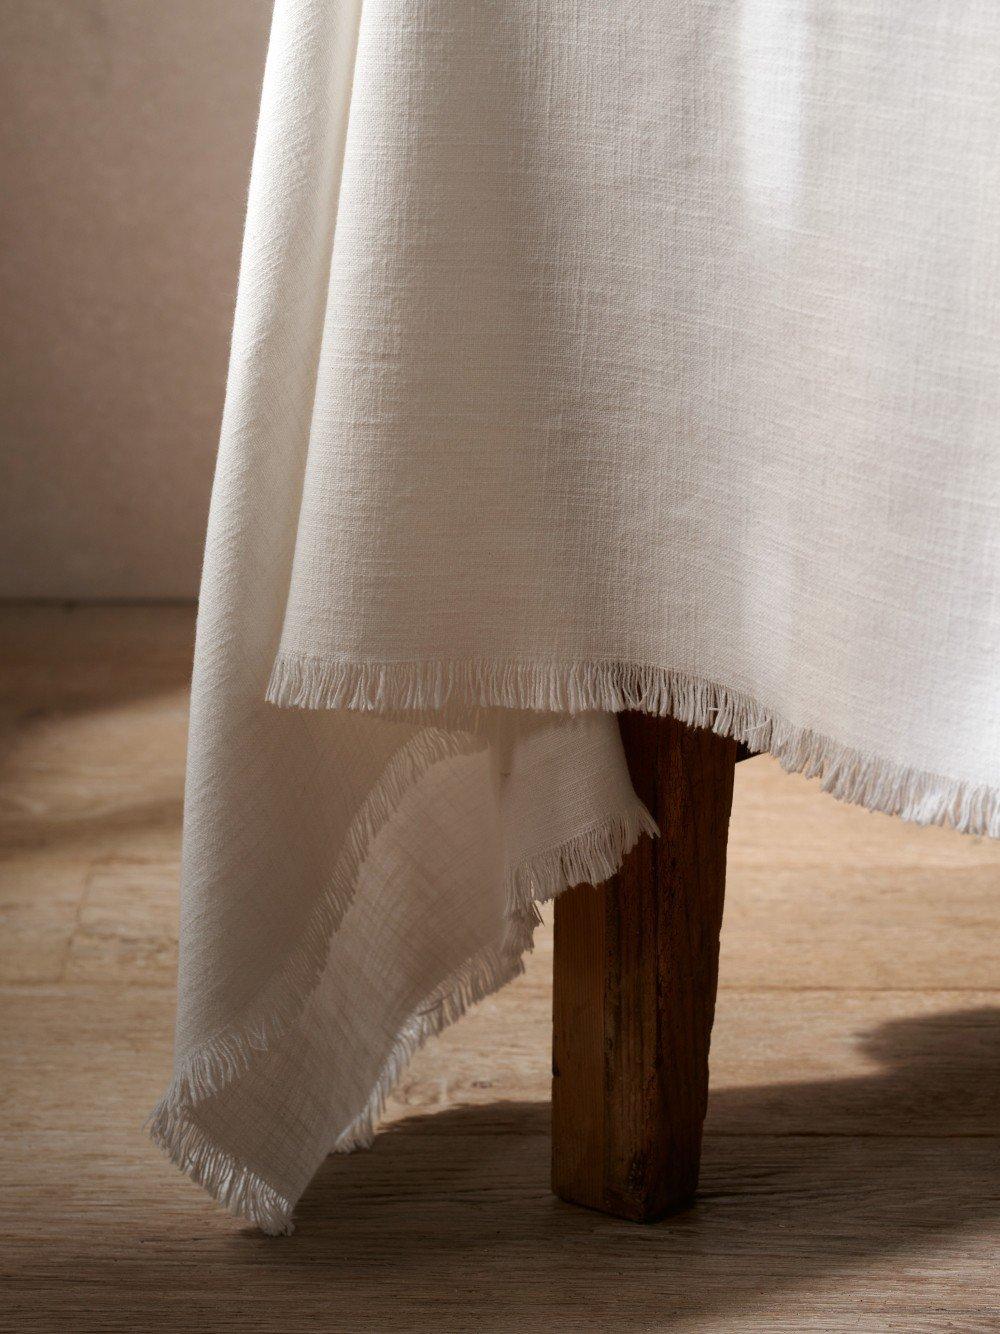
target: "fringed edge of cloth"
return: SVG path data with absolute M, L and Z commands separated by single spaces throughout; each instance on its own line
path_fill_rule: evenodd
M 398 1035 L 364 1109 L 336 1140 L 333 1151 L 346 1152 L 370 1145 L 387 1100 L 412 1057 L 426 1041 L 460 1018 L 470 1006 L 496 991 L 524 971 L 523 956 L 532 950 L 535 928 L 542 922 L 537 908 L 574 884 L 599 885 L 614 875 L 642 834 L 658 836 L 659 828 L 641 803 L 630 811 L 611 816 L 568 841 L 508 871 L 507 880 L 506 932 L 502 942 L 470 958 L 420 1005 Z
M 291 1220 L 293 1204 L 271 1186 L 259 1175 L 217 1144 L 195 1123 L 188 1118 L 183 1107 L 169 1107 L 161 1103 L 151 1115 L 147 1127 L 151 1139 L 177 1167 L 233 1214 L 254 1224 L 269 1236 L 288 1235 L 294 1230 Z
M 569 713 L 639 711 L 706 728 L 774 756 L 787 771 L 818 779 L 821 789 L 837 799 L 919 824 L 950 826 L 961 832 L 1000 838 L 1000 788 L 973 784 L 866 755 L 812 729 L 794 726 L 742 691 L 680 671 L 651 666 L 612 662 L 549 664 L 468 660 L 384 663 L 329 660 L 283 652 L 275 661 L 267 692 L 268 701 L 281 707 L 434 714 L 440 726 L 472 709 L 500 708 Z
M 208 1139 L 190 1117 L 190 1110 L 243 1075 L 254 1060 L 271 1049 L 299 1018 L 324 969 L 331 939 L 353 899 L 357 879 L 372 843 L 410 786 L 440 761 L 481 747 L 484 742 L 472 736 L 426 729 L 394 753 L 351 824 L 334 872 L 318 900 L 302 935 L 237 1022 L 220 1031 L 175 1063 L 171 1084 L 145 1123 L 153 1141 L 183 1170 L 225 1206 L 272 1234 L 287 1231 L 288 1201 Z
M 210 1096 L 245 1071 L 255 1056 L 267 1050 L 300 1016 L 305 999 L 313 992 L 325 966 L 330 941 L 353 898 L 357 877 L 374 839 L 409 787 L 436 763 L 482 746 L 482 741 L 470 735 L 425 730 L 394 753 L 351 824 L 334 873 L 318 899 L 303 934 L 236 1025 L 220 1032 L 180 1062 L 161 1104 L 193 1104 Z
M 301 1015 L 321 975 L 325 945 L 315 966 L 319 931 L 326 930 L 326 946 L 343 910 L 342 885 L 338 880 L 296 952 L 263 993 L 273 1008 L 266 1014 L 259 1002 L 231 1030 L 216 1035 L 179 1064 L 169 1089 L 146 1122 L 150 1137 L 171 1161 L 227 1209 L 271 1235 L 291 1234 L 294 1203 L 216 1142 L 192 1118 L 198 1102 L 218 1092 L 248 1070 L 252 1061 L 273 1047 Z M 430 1038 L 461 1017 L 470 1006 L 498 990 L 524 970 L 523 955 L 532 949 L 534 930 L 540 920 L 537 906 L 574 883 L 600 884 L 614 874 L 642 834 L 657 835 L 659 829 L 642 803 L 606 818 L 565 842 L 507 870 L 506 928 L 502 940 L 471 957 L 415 1009 L 398 1034 L 364 1108 L 336 1140 L 332 1150 L 343 1153 L 370 1144 L 387 1099 L 416 1051 Z M 389 816 L 408 765 L 424 762 L 424 768 L 453 752 L 419 738 L 420 753 L 391 761 L 386 775 L 369 800 L 374 804 L 362 822 L 369 844 L 374 831 L 375 807 L 383 820 Z M 290 991 L 298 977 L 306 983 L 300 991 Z

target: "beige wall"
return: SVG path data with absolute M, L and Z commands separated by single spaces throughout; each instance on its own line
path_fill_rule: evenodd
M 195 593 L 222 398 L 244 206 L 271 0 L 0 0 L 0 597 L 176 597 Z

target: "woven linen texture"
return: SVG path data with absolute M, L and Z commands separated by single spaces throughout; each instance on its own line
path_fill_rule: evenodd
M 818 779 L 833 795 L 911 819 L 1000 836 L 1000 7 L 994 1 L 686 0 L 278 0 L 266 75 L 198 627 L 186 806 L 176 1076 L 153 1117 L 153 1135 L 181 1166 L 239 1214 L 281 1232 L 322 1157 L 370 1138 L 385 1096 L 414 1046 L 519 970 L 541 899 L 576 881 L 600 882 L 652 822 L 631 791 L 613 712 L 636 707 L 716 728 Z

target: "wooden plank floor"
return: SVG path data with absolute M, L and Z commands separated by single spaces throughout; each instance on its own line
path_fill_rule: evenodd
M 170 1058 L 180 804 L 192 614 L 188 608 L 0 609 L 4 685 L 0 767 L 0 973 L 2 1328 L 14 1330 L 521 1331 L 533 1330 L 1000 1330 L 1000 963 L 1000 845 L 906 825 L 841 806 L 764 758 L 739 766 L 701 1201 L 692 1213 L 646 1228 L 562 1205 L 547 1192 L 550 933 L 544 929 L 526 975 L 420 1054 L 390 1107 L 389 1125 L 370 1152 L 329 1160 L 302 1202 L 293 1238 L 268 1240 L 224 1215 L 155 1152 L 140 1125 L 167 1078 Z

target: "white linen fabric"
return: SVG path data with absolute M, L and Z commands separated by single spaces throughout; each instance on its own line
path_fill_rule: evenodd
M 323 1156 L 369 1138 L 385 1095 L 414 1045 L 518 971 L 541 899 L 576 881 L 600 882 L 652 821 L 632 792 L 613 714 L 628 707 L 666 714 L 732 735 L 819 779 L 833 795 L 907 818 L 1000 836 L 1000 4 L 927 0 L 680 0 L 277 0 L 253 175 L 224 426 L 209 529 L 196 652 L 186 806 L 176 1076 L 153 1117 L 153 1134 L 177 1163 L 238 1213 L 279 1232 Z

